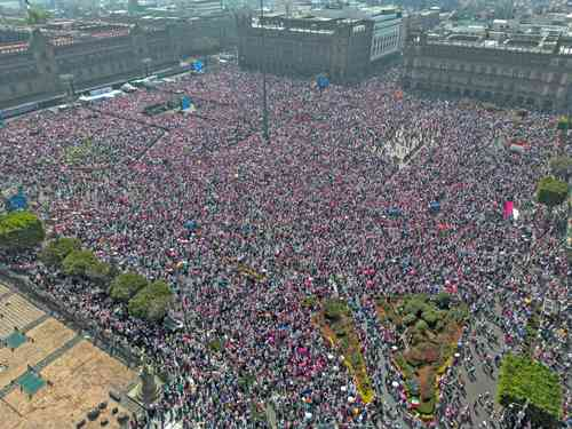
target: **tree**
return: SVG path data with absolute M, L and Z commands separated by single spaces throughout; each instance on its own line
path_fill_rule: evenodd
M 132 298 L 141 290 L 148 286 L 149 283 L 145 277 L 136 273 L 127 272 L 119 275 L 112 281 L 110 294 L 111 298 L 118 301 L 128 302 Z
M 550 166 L 552 174 L 558 178 L 563 180 L 567 182 L 569 178 L 572 173 L 572 158 L 568 156 L 555 156 L 550 161 Z
M 107 263 L 98 260 L 94 265 L 89 266 L 86 272 L 86 277 L 95 282 L 102 285 L 108 284 L 111 278 L 111 265 Z
M 40 259 L 47 265 L 56 267 L 60 267 L 64 259 L 73 251 L 77 251 L 81 250 L 81 243 L 78 238 L 62 237 L 50 241 L 44 248 L 40 254 Z
M 432 308 L 425 310 L 422 314 L 422 318 L 431 328 L 435 327 L 437 323 L 440 319 L 441 318 L 439 312 L 437 311 Z
M 33 248 L 39 245 L 45 238 L 45 232 L 41 220 L 33 213 L 25 211 L 16 211 L 0 217 L 0 248 L 10 251 L 19 251 Z
M 347 304 L 343 301 L 336 299 L 330 299 L 325 302 L 324 307 L 324 314 L 327 319 L 332 321 L 336 320 L 340 320 L 345 313 L 346 315 L 348 311 Z
M 424 320 L 421 319 L 417 321 L 415 325 L 415 330 L 421 333 L 422 333 L 428 330 L 429 326 L 428 327 L 428 323 Z
M 155 281 L 138 292 L 129 302 L 128 306 L 129 314 L 134 317 L 154 322 L 161 320 L 166 314 L 168 306 L 172 299 L 172 292 L 167 284 L 163 281 Z
M 47 11 L 43 9 L 36 6 L 33 6 L 28 9 L 27 23 L 31 25 L 41 24 L 46 22 L 52 15 Z
M 559 118 L 557 125 L 557 129 L 567 131 L 569 127 L 570 123 L 569 125 L 568 117 L 564 116 L 563 116 Z
M 566 199 L 568 191 L 568 187 L 567 183 L 556 179 L 551 176 L 546 176 L 540 180 L 537 189 L 537 194 L 538 202 L 548 207 L 550 213 L 553 209 L 553 208 L 563 203 Z
M 409 297 L 405 303 L 403 312 L 406 314 L 411 314 L 418 317 L 428 308 L 427 302 L 426 304 L 427 298 L 422 295 L 416 295 L 412 297 Z
M 558 374 L 543 364 L 534 360 L 527 356 L 516 356 L 509 353 L 502 361 L 497 392 L 497 402 L 504 406 L 515 403 L 522 404 L 529 403 L 526 414 L 534 427 L 551 428 L 556 428 L 562 417 L 563 391 Z
M 445 292 L 441 292 L 436 295 L 435 300 L 435 301 L 437 305 L 440 309 L 445 310 L 449 308 L 451 301 L 451 295 Z
M 66 275 L 80 277 L 84 277 L 96 280 L 104 280 L 109 274 L 110 269 L 109 265 L 99 261 L 93 252 L 89 250 L 74 250 L 66 256 L 62 263 L 63 271 Z
M 415 314 L 409 313 L 405 315 L 402 320 L 405 325 L 408 326 L 413 324 L 417 320 L 417 316 Z

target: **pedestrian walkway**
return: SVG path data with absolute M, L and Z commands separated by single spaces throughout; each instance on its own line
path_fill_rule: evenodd
M 30 379 L 30 369 L 37 374 L 40 374 L 42 370 L 62 356 L 77 344 L 84 338 L 79 335 L 77 335 L 63 345 L 50 353 L 37 363 L 33 365 L 29 365 L 29 368 L 24 373 L 20 375 L 11 383 L 4 386 L 0 391 L 0 400 L 20 385 L 26 384 L 28 379 Z M 34 380 L 31 384 L 38 384 Z

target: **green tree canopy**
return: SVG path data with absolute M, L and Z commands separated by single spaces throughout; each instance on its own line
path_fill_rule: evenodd
M 430 326 L 435 327 L 437 323 L 440 319 L 441 317 L 439 313 L 439 312 L 432 308 L 423 311 L 421 318 Z
M 404 314 L 411 314 L 416 317 L 420 317 L 423 312 L 429 308 L 427 304 L 427 297 L 423 295 L 419 294 L 414 296 L 408 297 L 405 301 L 403 310 Z
M 81 243 L 78 238 L 61 237 L 50 241 L 44 248 L 40 254 L 40 258 L 46 265 L 60 267 L 64 259 L 73 251 L 77 251 L 81 250 Z
M 172 292 L 167 284 L 163 281 L 155 281 L 138 292 L 129 302 L 128 306 L 129 314 L 135 317 L 155 322 L 161 320 L 166 314 L 168 306 L 172 299 Z
M 524 404 L 528 401 L 527 415 L 530 419 L 534 427 L 551 428 L 556 428 L 562 415 L 562 406 L 563 398 L 562 387 L 558 374 L 542 364 L 526 356 L 517 356 L 509 354 L 503 360 L 500 371 L 497 395 L 497 401 L 504 406 L 514 403 Z
M 330 320 L 339 320 L 343 315 L 348 313 L 348 309 L 347 305 L 344 301 L 337 299 L 328 299 L 324 304 L 324 309 L 325 317 Z
M 48 19 L 53 16 L 47 11 L 37 6 L 32 6 L 28 11 L 27 23 L 33 25 L 39 24 L 46 23 Z
M 565 181 L 568 181 L 568 179 L 572 173 L 572 157 L 566 156 L 555 156 L 550 161 L 550 166 L 552 174 L 557 177 Z
M 109 274 L 109 264 L 101 263 L 92 251 L 88 250 L 74 250 L 66 256 L 62 263 L 64 274 L 71 276 L 78 276 L 96 279 Z
M 127 272 L 119 275 L 112 281 L 110 294 L 111 298 L 118 301 L 128 302 L 132 298 L 141 290 L 148 286 L 149 283 L 145 277 L 136 273 Z
M 567 183 L 559 180 L 551 176 L 548 176 L 541 179 L 537 188 L 537 194 L 538 202 L 546 206 L 551 210 L 555 207 L 563 203 L 566 199 L 568 191 L 568 187 Z
M 0 217 L 0 248 L 12 251 L 19 251 L 33 248 L 40 244 L 45 239 L 45 232 L 41 220 L 33 213 L 25 211 L 16 211 Z
M 562 130 L 568 130 L 568 129 L 570 125 L 568 119 L 568 117 L 564 116 L 563 116 L 559 118 L 557 125 L 557 129 Z
M 451 303 L 451 295 L 445 292 L 441 292 L 436 295 L 435 300 L 435 301 L 437 305 L 440 309 L 444 310 L 448 309 Z

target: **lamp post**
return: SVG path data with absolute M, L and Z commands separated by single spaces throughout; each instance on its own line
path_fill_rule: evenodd
M 270 143 L 268 120 L 267 92 L 266 65 L 265 37 L 265 33 L 263 25 L 264 17 L 264 0 L 260 0 L 260 26 L 261 34 L 262 54 L 263 58 L 262 75 L 262 79 L 263 115 L 263 136 L 266 142 Z

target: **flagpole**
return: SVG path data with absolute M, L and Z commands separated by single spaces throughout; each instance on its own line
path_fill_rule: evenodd
M 270 143 L 269 127 L 268 122 L 267 88 L 266 67 L 265 36 L 265 31 L 263 26 L 264 16 L 264 0 L 260 0 L 260 20 L 261 40 L 263 60 L 262 65 L 262 84 L 263 112 L 263 136 L 266 142 L 266 143 Z

